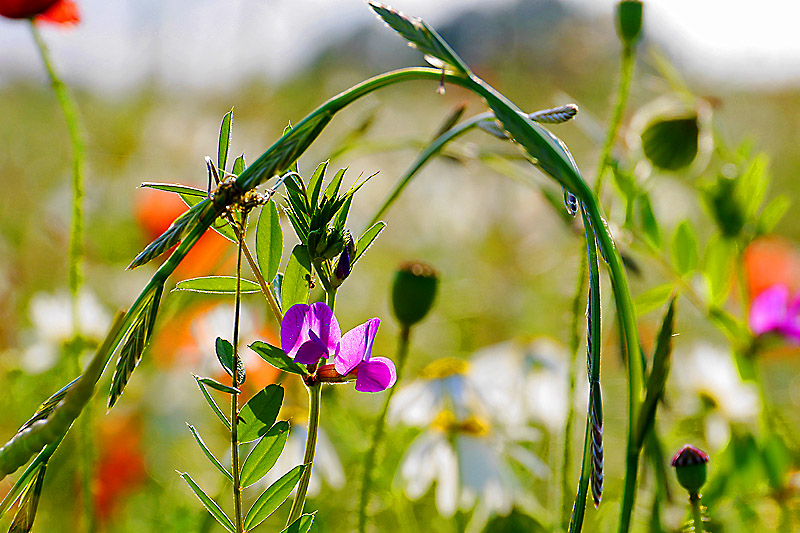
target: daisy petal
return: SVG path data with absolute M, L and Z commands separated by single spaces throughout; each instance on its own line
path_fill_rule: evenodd
M 396 371 L 394 363 L 387 358 L 381 357 L 376 357 L 362 362 L 358 367 L 358 371 L 355 388 L 359 392 L 379 392 L 387 389 L 396 383 Z

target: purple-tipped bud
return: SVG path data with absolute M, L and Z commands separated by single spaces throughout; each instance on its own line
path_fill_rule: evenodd
M 707 454 L 701 450 L 688 444 L 683 446 L 677 454 L 672 459 L 671 464 L 676 470 L 676 475 L 681 486 L 691 493 L 696 494 L 705 483 L 707 475 L 707 465 L 709 458 Z
M 334 274 L 338 282 L 341 282 L 348 277 L 352 269 L 352 261 L 355 255 L 355 244 L 348 229 L 345 233 L 345 243 L 344 248 L 339 258 Z

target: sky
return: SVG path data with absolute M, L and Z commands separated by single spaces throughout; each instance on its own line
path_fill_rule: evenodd
M 49 27 L 42 30 L 56 60 L 67 81 L 112 94 L 136 88 L 142 81 L 155 80 L 161 85 L 179 90 L 186 88 L 214 89 L 242 78 L 242 74 L 264 76 L 278 82 L 304 66 L 320 48 L 362 26 L 373 23 L 373 14 L 361 0 L 77 0 L 84 19 L 78 27 L 66 30 Z M 668 51 L 684 73 L 710 85 L 721 84 L 748 88 L 800 84 L 800 2 L 785 0 L 645 0 L 645 31 Z M 26 23 L 4 20 L 0 20 L 0 84 L 21 77 L 44 78 Z M 435 26 L 448 22 L 467 9 L 493 9 L 512 0 L 394 0 L 394 7 L 424 18 Z M 562 0 L 571 8 L 596 16 L 611 17 L 616 0 Z

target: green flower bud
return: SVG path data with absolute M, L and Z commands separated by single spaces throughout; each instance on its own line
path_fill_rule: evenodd
M 697 494 L 706 481 L 707 475 L 707 465 L 709 458 L 707 454 L 701 450 L 688 444 L 683 446 L 677 454 L 672 458 L 671 465 L 676 468 L 676 473 L 679 483 L 691 494 Z
M 621 0 L 617 7 L 617 31 L 620 38 L 626 47 L 631 47 L 636 44 L 641 35 L 642 17 L 643 3 L 639 0 Z
M 395 316 L 404 327 L 410 327 L 424 318 L 431 308 L 436 294 L 438 283 L 438 276 L 435 270 L 429 265 L 418 262 L 409 262 L 401 265 L 396 273 L 392 289 L 392 303 Z

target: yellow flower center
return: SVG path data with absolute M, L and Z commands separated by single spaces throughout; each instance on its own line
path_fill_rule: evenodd
M 432 362 L 423 368 L 420 373 L 420 377 L 427 379 L 440 379 L 448 377 L 452 375 L 462 375 L 466 374 L 469 368 L 469 363 L 461 359 L 451 358 L 443 358 Z

